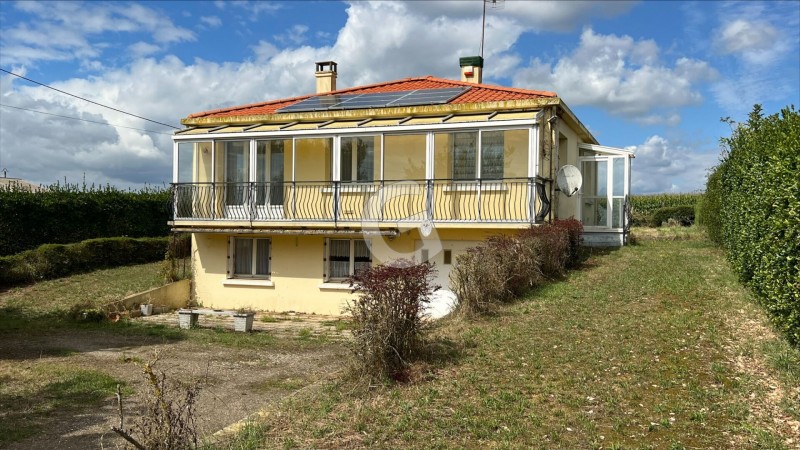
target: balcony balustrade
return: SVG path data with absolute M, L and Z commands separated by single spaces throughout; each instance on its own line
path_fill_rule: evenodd
M 172 184 L 173 216 L 175 221 L 230 221 L 304 223 L 313 222 L 336 223 L 385 223 L 430 221 L 436 223 L 540 223 L 550 212 L 550 203 L 547 193 L 550 181 L 539 177 L 491 180 L 440 180 L 353 182 L 312 182 L 178 183 Z

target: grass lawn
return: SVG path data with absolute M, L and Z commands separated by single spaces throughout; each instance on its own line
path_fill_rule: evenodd
M 219 448 L 440 448 L 687 449 L 754 448 L 787 449 L 800 447 L 800 353 L 772 334 L 762 314 L 728 268 L 721 253 L 697 231 L 643 233 L 638 244 L 615 251 L 597 252 L 566 280 L 553 283 L 502 309 L 497 315 L 479 320 L 448 319 L 439 323 L 431 339 L 432 357 L 415 363 L 417 375 L 412 383 L 356 390 L 345 380 L 294 398 L 273 409 Z
M 267 332 L 238 333 L 222 328 L 183 330 L 167 325 L 151 325 L 138 321 L 123 320 L 116 323 L 79 322 L 70 318 L 68 312 L 76 305 L 95 307 L 118 300 L 127 295 L 161 285 L 160 262 L 104 270 L 41 282 L 0 292 L 0 446 L 42 434 L 57 421 L 68 420 L 70 415 L 80 416 L 108 402 L 114 394 L 117 383 L 122 383 L 125 396 L 135 394 L 141 370 L 134 364 L 127 364 L 124 349 L 128 347 L 145 349 L 164 344 L 190 359 L 209 358 L 223 359 L 219 353 L 248 352 L 248 358 L 225 360 L 223 364 L 235 365 L 253 360 L 270 352 L 276 355 L 296 355 L 340 346 L 325 335 L 301 333 L 293 337 L 279 337 Z M 292 378 L 278 378 L 279 383 L 268 377 L 257 388 L 266 395 L 270 389 L 296 389 L 306 379 L 292 374 Z M 86 352 L 102 349 L 119 351 L 119 358 L 88 366 L 80 356 Z M 258 371 L 249 371 L 247 375 L 258 378 Z M 203 374 L 186 372 L 187 378 Z M 200 363 L 200 370 L 206 371 L 207 367 Z M 96 442 L 87 443 L 87 448 L 93 447 Z

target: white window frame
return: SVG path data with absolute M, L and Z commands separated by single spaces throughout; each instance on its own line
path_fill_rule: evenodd
M 228 256 L 227 279 L 262 280 L 271 280 L 272 274 L 272 243 L 270 238 L 251 236 L 231 236 L 228 240 Z M 260 275 L 253 273 L 249 275 L 245 274 L 235 274 L 236 247 L 235 243 L 237 239 L 243 239 L 252 240 L 251 263 L 252 271 L 255 272 L 257 267 L 257 259 L 258 255 L 256 241 L 259 240 L 267 240 L 269 250 L 267 256 L 267 261 L 268 269 L 266 275 Z

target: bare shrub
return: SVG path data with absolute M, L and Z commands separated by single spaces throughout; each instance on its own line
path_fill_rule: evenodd
M 134 428 L 125 430 L 123 421 L 122 400 L 118 387 L 119 413 L 119 426 L 112 427 L 112 430 L 121 436 L 138 449 L 155 450 L 178 450 L 195 449 L 198 445 L 198 436 L 195 421 L 195 402 L 201 386 L 197 383 L 183 383 L 179 381 L 169 380 L 164 372 L 155 370 L 155 365 L 158 360 L 158 354 L 155 359 L 143 365 L 143 372 L 148 383 L 148 390 L 142 395 L 144 407 L 142 413 L 135 421 Z
M 410 359 L 419 350 L 425 332 L 424 309 L 432 293 L 439 287 L 432 284 L 435 268 L 429 263 L 416 264 L 406 260 L 400 260 L 370 268 L 361 272 L 350 281 L 355 292 L 359 294 L 357 299 L 344 309 L 351 314 L 353 323 L 351 347 L 357 363 L 354 369 L 357 375 L 365 377 L 372 381 L 390 378 L 397 380 L 401 379 Z
M 568 261 L 570 257 L 570 242 L 569 235 L 567 230 L 555 225 L 547 224 L 541 226 L 533 227 L 520 233 L 519 238 L 523 245 L 535 247 L 539 253 L 541 265 L 540 268 L 543 275 L 549 278 L 558 278 L 565 274 Z
M 535 239 L 523 240 L 517 237 L 501 236 L 492 236 L 484 244 L 470 248 L 455 259 L 457 263 L 451 271 L 451 281 L 458 299 L 460 312 L 467 315 L 491 312 L 501 303 L 510 301 L 541 282 L 543 278 L 541 270 L 541 251 L 539 241 Z

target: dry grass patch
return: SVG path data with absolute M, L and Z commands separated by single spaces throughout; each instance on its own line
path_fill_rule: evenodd
M 740 349 L 736 342 L 749 342 L 738 330 L 744 323 L 730 321 L 731 314 L 750 305 L 747 292 L 740 288 L 719 251 L 697 233 L 690 231 L 690 240 L 652 240 L 617 251 L 596 253 L 581 271 L 571 274 L 566 281 L 543 286 L 522 301 L 500 308 L 495 316 L 472 321 L 455 320 L 439 323 L 433 341 L 449 339 L 455 357 L 424 362 L 424 374 L 414 383 L 355 392 L 345 383 L 332 384 L 321 391 L 292 399 L 224 448 L 550 448 L 643 449 L 793 448 L 791 431 L 756 412 L 758 402 L 775 403 L 758 386 L 760 382 L 733 363 Z M 787 391 L 793 377 L 769 364 L 764 366 Z M 744 314 L 762 323 L 763 317 L 756 309 Z M 768 360 L 761 347 L 752 349 L 753 357 Z M 780 360 L 791 361 L 799 354 L 793 349 Z

